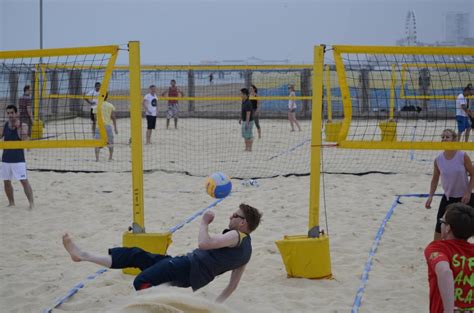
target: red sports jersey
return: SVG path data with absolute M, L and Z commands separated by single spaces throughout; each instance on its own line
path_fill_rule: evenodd
M 178 87 L 174 86 L 176 87 L 169 87 L 168 93 L 168 97 L 177 97 L 179 96 L 179 92 Z M 171 104 L 175 104 L 179 102 L 176 100 L 169 100 L 168 103 Z
M 443 305 L 439 290 L 435 271 L 435 267 L 439 262 L 444 261 L 448 262 L 453 273 L 455 300 L 455 307 L 461 309 L 474 310 L 474 245 L 462 240 L 440 240 L 431 242 L 425 249 L 425 256 L 428 266 L 428 276 L 430 291 L 430 313 L 443 313 Z

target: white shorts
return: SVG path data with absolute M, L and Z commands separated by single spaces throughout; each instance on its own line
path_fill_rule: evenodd
M 2 162 L 0 170 L 0 178 L 3 180 L 26 180 L 27 178 L 27 173 L 26 164 L 25 162 L 15 163 L 6 163 Z

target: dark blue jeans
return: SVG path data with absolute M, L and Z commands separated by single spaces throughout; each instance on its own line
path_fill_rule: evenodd
M 170 283 L 174 286 L 183 287 L 190 287 L 190 259 L 186 256 L 172 257 L 167 255 L 153 254 L 136 247 L 134 248 L 115 248 L 109 249 L 109 254 L 112 258 L 112 263 L 111 268 L 116 269 L 120 269 L 130 267 L 134 267 L 138 268 L 142 271 L 135 279 L 133 285 L 136 290 L 146 289 L 152 286 L 156 286 L 165 283 Z

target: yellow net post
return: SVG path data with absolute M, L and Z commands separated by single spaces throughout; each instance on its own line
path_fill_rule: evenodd
M 40 65 L 36 64 L 35 66 L 34 85 L 34 99 L 33 118 L 33 122 L 31 128 L 31 139 L 40 139 L 43 135 L 43 122 L 39 119 L 40 97 L 40 81 L 43 74 L 42 67 L 40 69 Z
M 395 100 L 395 96 L 396 76 L 396 64 L 392 64 L 391 82 L 390 95 L 389 114 L 389 120 L 394 120 L 394 114 Z
M 292 277 L 315 278 L 327 278 L 331 277 L 331 267 L 329 243 L 329 237 L 325 234 L 320 235 L 319 215 L 320 199 L 320 185 L 321 147 L 322 141 L 321 134 L 322 118 L 321 114 L 322 110 L 323 82 L 324 52 L 325 46 L 321 45 L 314 48 L 313 88 L 312 125 L 311 158 L 310 190 L 309 203 L 309 212 L 308 233 L 305 235 L 284 236 L 284 239 L 276 241 L 276 244 L 282 257 L 288 276 Z
M 332 114 L 331 95 L 331 86 L 330 79 L 331 75 L 330 70 L 330 66 L 328 65 L 325 66 L 326 80 L 326 92 L 327 108 L 328 122 L 332 122 Z
M 314 47 L 313 89 L 312 127 L 311 146 L 310 184 L 309 207 L 309 226 L 308 236 L 314 238 L 319 236 L 319 228 L 320 186 L 320 178 L 321 174 L 320 170 L 321 160 L 321 146 L 322 142 L 321 138 L 322 118 L 321 114 L 322 110 L 323 82 L 324 50 L 324 46 Z
M 132 228 L 134 233 L 140 233 L 145 232 L 144 217 L 143 173 L 142 146 L 142 135 L 141 116 L 142 112 L 141 107 L 141 93 L 140 70 L 140 51 L 139 42 L 135 41 L 129 42 L 130 90 L 130 98 L 131 130 L 132 140 L 131 144 L 132 148 L 132 173 L 133 203 L 133 224 Z
M 133 216 L 133 223 L 131 229 L 132 232 L 125 232 L 122 238 L 124 247 L 139 247 L 151 253 L 166 254 L 167 249 L 172 242 L 171 233 L 167 232 L 163 233 L 145 233 L 144 202 L 143 166 L 142 147 L 142 126 L 141 93 L 140 60 L 140 46 L 138 41 L 132 41 L 128 43 L 129 53 L 130 96 L 131 132 L 132 178 Z M 127 274 L 135 275 L 141 272 L 135 268 L 127 268 L 122 271 Z
M 389 114 L 389 119 L 386 121 L 382 121 L 378 124 L 381 131 L 381 141 L 389 141 L 389 142 L 397 140 L 397 124 L 394 118 L 395 103 L 395 99 L 396 93 L 395 95 L 396 77 L 396 68 L 397 68 L 396 64 L 392 64 L 391 69 L 391 80 L 390 91 Z
M 327 121 L 325 125 L 325 140 L 329 142 L 333 142 L 337 141 L 339 132 L 341 128 L 342 124 L 340 121 L 332 121 L 332 114 L 331 91 L 331 79 L 330 66 L 326 64 L 325 69 L 326 76 L 325 77 L 326 96 L 327 106 L 327 113 L 328 117 Z

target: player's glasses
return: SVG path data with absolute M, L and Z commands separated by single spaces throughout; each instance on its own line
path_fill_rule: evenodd
M 439 223 L 442 224 L 447 224 L 446 220 L 443 218 L 439 218 Z
M 238 218 L 245 219 L 245 217 L 240 215 L 236 213 L 235 212 L 232 216 L 232 218 Z

